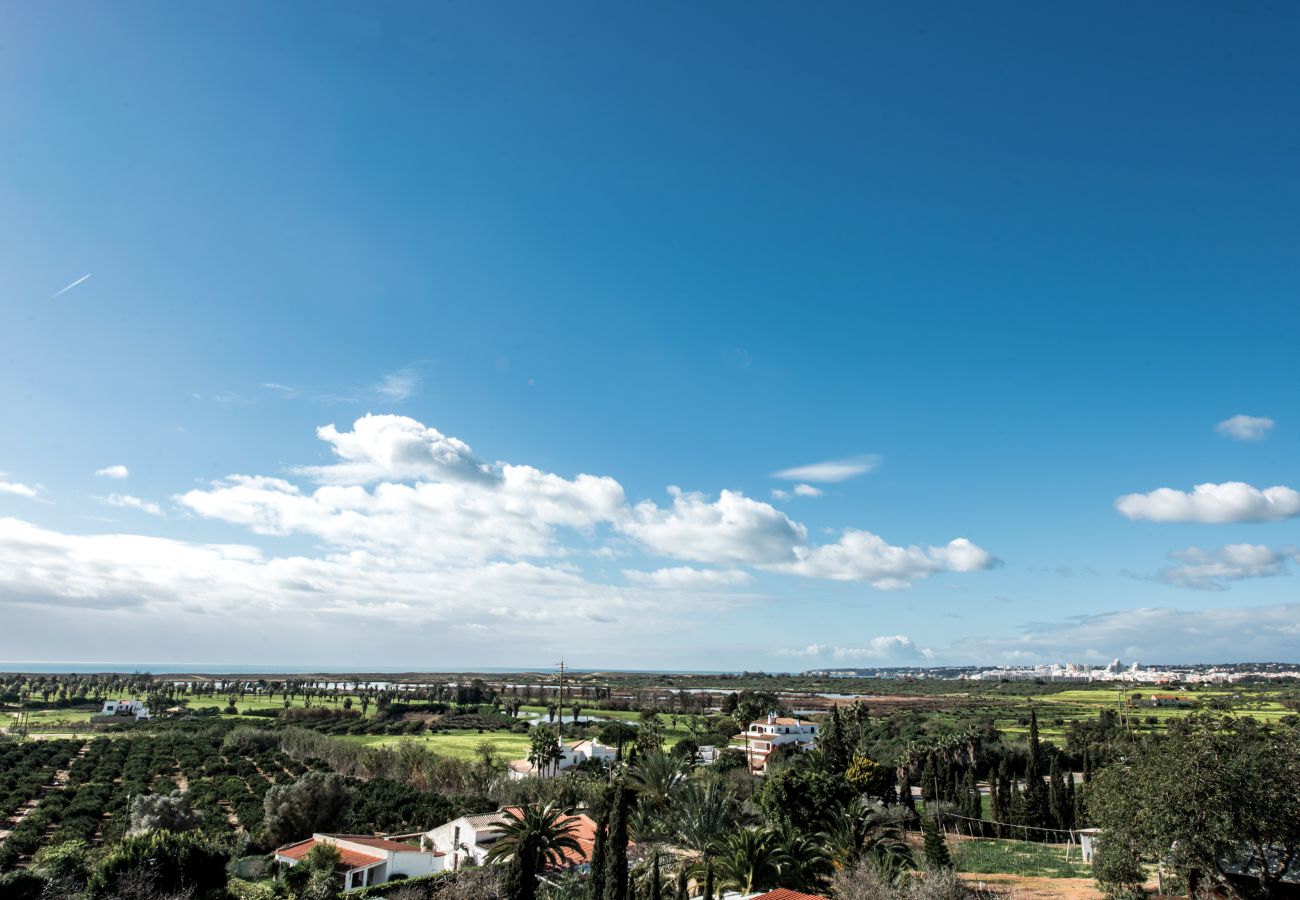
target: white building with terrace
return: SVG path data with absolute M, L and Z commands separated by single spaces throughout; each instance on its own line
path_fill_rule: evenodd
M 278 848 L 274 853 L 277 864 L 290 867 L 300 864 L 317 845 L 325 844 L 337 848 L 340 860 L 335 873 L 341 877 L 343 890 L 347 891 L 387 882 L 398 876 L 409 878 L 432 874 L 443 870 L 446 866 L 446 855 L 438 850 L 380 837 L 361 835 L 315 833 L 311 838 Z
M 764 774 L 768 757 L 775 748 L 784 745 L 794 745 L 800 750 L 809 750 L 814 746 L 819 727 L 810 721 L 770 713 L 766 719 L 751 722 L 746 731 L 733 737 L 733 745 L 744 750 L 749 763 L 750 770 L 757 774 Z

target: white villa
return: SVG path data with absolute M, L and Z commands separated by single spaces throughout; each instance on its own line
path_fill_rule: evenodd
M 818 726 L 810 721 L 789 717 L 780 717 L 770 712 L 766 719 L 751 722 L 746 731 L 733 737 L 736 746 L 744 748 L 751 771 L 757 774 L 764 774 L 768 755 L 778 745 L 795 744 L 801 750 L 812 749 L 818 733 Z
M 299 864 L 316 845 L 327 844 L 336 847 L 340 855 L 340 862 L 336 871 L 342 878 L 343 891 L 389 882 L 395 876 L 414 877 L 436 873 L 446 868 L 445 855 L 438 851 L 379 837 L 359 835 L 315 833 L 311 838 L 279 848 L 274 852 L 277 864 L 292 866 Z
M 450 821 L 422 835 L 420 839 L 420 849 L 439 854 L 444 860 L 444 868 L 456 870 L 467 865 L 483 865 L 489 850 L 499 836 L 495 827 L 520 814 L 519 807 L 505 807 L 495 812 L 466 816 Z M 577 827 L 573 835 L 581 851 L 565 850 L 563 855 L 568 866 L 580 866 L 589 862 L 595 836 L 595 822 L 586 814 L 576 813 L 568 817 Z
M 559 744 L 563 755 L 556 765 L 547 765 L 540 770 L 526 759 L 509 762 L 508 774 L 510 778 L 515 780 L 534 776 L 547 777 L 560 774 L 582 763 L 593 759 L 612 764 L 618 755 L 616 749 L 588 739 Z
M 150 713 L 148 708 L 143 702 L 132 699 L 123 699 L 119 700 L 106 700 L 100 712 L 91 716 L 91 721 L 98 724 L 146 720 L 150 718 Z

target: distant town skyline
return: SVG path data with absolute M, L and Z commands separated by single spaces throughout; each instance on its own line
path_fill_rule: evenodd
M 577 668 L 712 671 L 1150 660 L 1300 662 L 1300 419 L 1296 404 L 1300 211 L 1300 62 L 1291 43 L 1300 8 L 1027 7 L 996 15 L 954 2 L 903 7 L 609 9 L 582 18 L 539 6 L 331 8 L 288 2 L 223 11 L 171 5 L 7 7 L 0 76 L 23 89 L 0 93 L 0 203 L 0 658 L 23 661 L 163 659 L 367 671 L 521 667 L 565 658 Z

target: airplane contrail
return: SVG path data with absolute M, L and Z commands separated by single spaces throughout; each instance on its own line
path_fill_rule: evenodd
M 59 296 L 77 286 L 91 277 L 91 273 L 89 273 L 79 278 L 51 296 L 49 299 L 53 299 Z

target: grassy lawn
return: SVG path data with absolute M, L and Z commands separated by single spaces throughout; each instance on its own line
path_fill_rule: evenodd
M 444 733 L 417 735 L 346 735 L 335 738 L 369 747 L 394 747 L 400 744 L 414 743 L 441 755 L 468 760 L 476 758 L 476 749 L 482 742 L 489 742 L 495 745 L 498 756 L 509 760 L 526 758 L 529 747 L 529 736 L 506 731 L 480 733 L 476 731 L 453 731 Z
M 1079 847 L 1060 844 L 1045 844 L 1013 840 L 981 839 L 976 838 L 948 842 L 958 871 L 965 874 L 1012 874 L 1016 875 L 1059 878 L 1091 878 L 1092 874 L 1091 866 L 1082 862 Z M 1071 850 L 1071 859 L 1066 860 L 1067 849 Z

